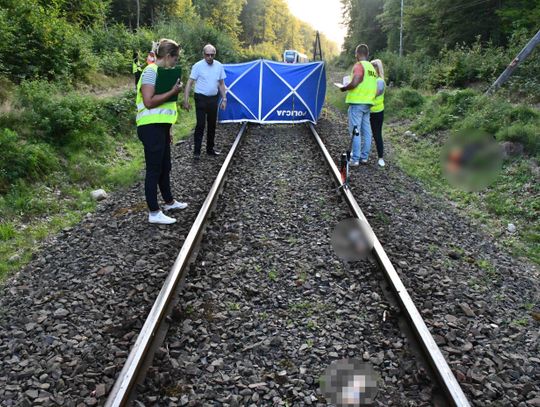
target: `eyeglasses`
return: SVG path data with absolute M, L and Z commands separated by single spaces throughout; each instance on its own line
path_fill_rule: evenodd
M 215 55 L 215 53 L 205 53 L 205 56 L 208 57 L 214 57 Z

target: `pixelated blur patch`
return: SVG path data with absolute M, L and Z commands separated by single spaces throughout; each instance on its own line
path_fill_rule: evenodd
M 366 258 L 373 248 L 373 238 L 371 230 L 366 222 L 355 218 L 350 218 L 344 220 L 337 224 L 333 231 L 331 240 L 333 248 L 339 258 L 346 261 L 358 261 Z
M 443 172 L 449 183 L 458 188 L 467 191 L 478 191 L 483 189 L 490 185 L 496 179 L 500 172 L 502 167 L 502 149 L 492 136 L 488 134 L 474 129 L 457 132 L 452 134 L 442 151 L 442 164 Z
M 334 361 L 325 371 L 320 379 L 320 386 L 322 394 L 326 397 L 327 401 L 339 407 L 360 406 L 373 404 L 378 392 L 377 380 L 378 382 L 378 375 L 370 364 L 356 359 L 344 359 L 342 360 Z

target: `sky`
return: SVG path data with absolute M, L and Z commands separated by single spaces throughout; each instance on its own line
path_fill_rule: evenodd
M 340 49 L 346 34 L 346 29 L 341 25 L 342 17 L 342 9 L 340 0 L 286 0 L 289 6 L 291 13 L 300 19 L 310 24 L 315 29 L 323 33 L 331 40 L 337 43 Z

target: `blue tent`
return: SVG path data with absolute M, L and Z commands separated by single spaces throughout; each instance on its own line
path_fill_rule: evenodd
M 238 64 L 225 64 L 224 68 L 227 76 L 225 83 L 228 89 L 228 101 L 226 111 L 219 110 L 219 123 L 231 122 L 282 123 L 309 122 L 316 123 L 320 116 L 326 93 L 326 76 L 324 62 L 317 62 L 301 64 L 289 64 L 264 60 Z

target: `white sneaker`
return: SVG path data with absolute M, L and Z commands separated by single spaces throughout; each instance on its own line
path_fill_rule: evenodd
M 367 159 L 363 159 L 360 161 L 362 165 L 367 165 L 368 161 Z
M 163 207 L 163 209 L 167 211 L 171 210 L 180 209 L 185 209 L 188 205 L 187 203 L 183 202 L 179 202 L 175 200 L 174 201 L 172 204 L 165 204 Z
M 173 218 L 165 215 L 162 211 L 160 211 L 155 214 L 149 213 L 149 223 L 156 224 L 172 224 L 176 222 L 176 219 Z
M 359 161 L 350 161 L 349 166 L 356 167 L 354 166 L 359 166 Z
M 384 167 L 385 166 L 385 162 L 383 158 L 379 158 L 378 163 L 378 164 L 380 167 Z

